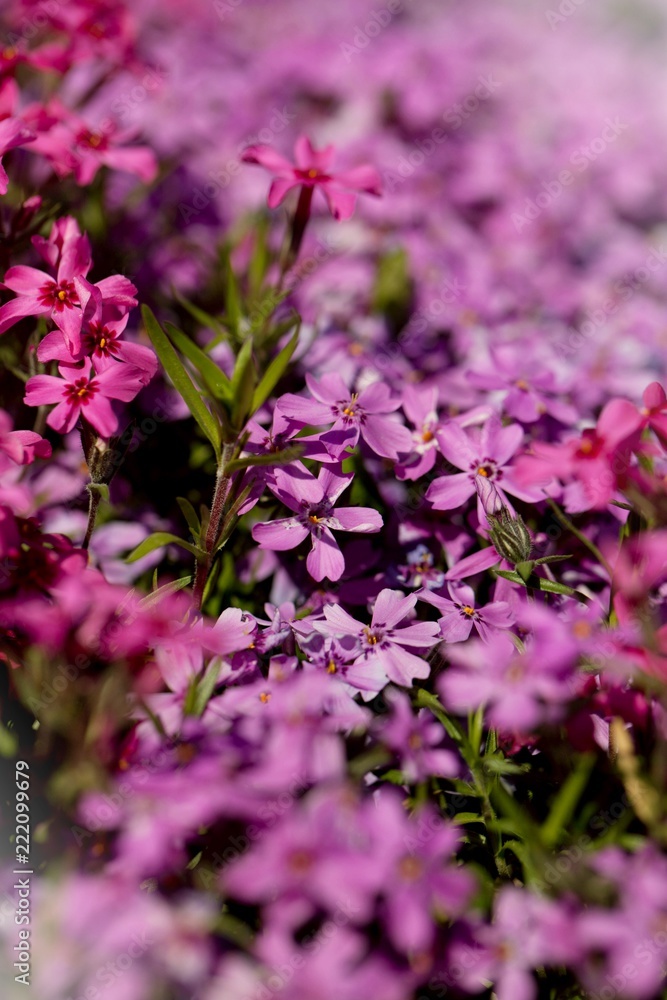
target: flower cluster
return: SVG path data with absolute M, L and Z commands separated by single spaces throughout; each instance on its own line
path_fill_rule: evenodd
M 667 37 L 665 13 L 653 1 L 623 16 L 640 29 L 631 44 L 604 10 L 483 5 L 338 3 L 334 5 L 181 0 L 17 0 L 0 13 L 0 667 L 0 753 L 17 765 L 17 802 L 33 813 L 0 869 L 0 967 L 8 1000 L 32 988 L 41 1000 L 359 1000 L 491 996 L 500 1000 L 661 1000 L 667 951 L 667 370 L 664 358 L 665 120 L 655 102 L 666 67 L 642 36 Z

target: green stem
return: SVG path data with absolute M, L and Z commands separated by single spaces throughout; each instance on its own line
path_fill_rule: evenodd
M 89 489 L 89 506 L 88 519 L 86 531 L 82 545 L 83 550 L 87 550 L 95 527 L 96 519 L 101 497 L 101 495 L 98 489 Z
M 560 524 L 568 530 L 586 546 L 606 571 L 611 579 L 613 571 L 610 565 L 605 558 L 600 550 L 581 530 L 576 527 L 559 507 L 551 498 L 547 498 L 547 505 L 550 507 Z
M 227 473 L 227 465 L 233 458 L 236 448 L 236 442 L 223 444 L 221 460 L 216 475 L 216 482 L 209 521 L 205 539 L 206 558 L 197 562 L 193 592 L 193 596 L 196 606 L 201 610 L 206 583 L 210 569 L 212 556 L 219 537 L 226 501 L 232 484 L 233 476 Z

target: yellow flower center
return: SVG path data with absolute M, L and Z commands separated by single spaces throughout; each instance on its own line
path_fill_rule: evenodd
M 463 606 L 462 610 L 464 614 L 470 617 L 474 616 L 475 610 L 472 606 L 465 605 L 467 606 Z
M 271 696 L 270 692 L 261 692 L 259 696 L 259 700 L 264 704 L 268 703 L 269 700 Z

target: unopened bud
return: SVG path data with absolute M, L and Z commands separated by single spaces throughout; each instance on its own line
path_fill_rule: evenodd
M 528 529 L 520 516 L 512 517 L 508 509 L 503 506 L 499 514 L 487 514 L 490 527 L 490 538 L 499 555 L 510 563 L 515 564 L 528 561 L 530 557 L 532 542 Z

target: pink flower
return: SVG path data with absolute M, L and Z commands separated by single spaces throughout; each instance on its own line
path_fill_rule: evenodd
M 357 392 L 350 392 L 339 373 L 327 373 L 319 381 L 306 374 L 306 381 L 313 399 L 309 399 L 290 393 L 283 395 L 278 402 L 277 407 L 289 420 L 302 425 L 323 425 L 334 421 L 330 430 L 320 436 L 320 440 L 336 458 L 340 458 L 345 449 L 356 445 L 361 435 L 374 452 L 383 457 L 397 460 L 399 452 L 408 453 L 412 447 L 412 436 L 407 428 L 387 415 L 400 407 L 402 401 L 398 398 L 392 398 L 388 387 L 383 383 L 376 382 Z
M 478 511 L 481 523 L 485 523 L 485 508 L 492 497 L 509 506 L 505 496 L 506 491 L 524 500 L 533 501 L 541 499 L 541 493 L 518 486 L 510 460 L 522 443 L 524 432 L 518 424 L 503 426 L 499 418 L 493 415 L 480 430 L 474 429 L 467 433 L 457 422 L 449 421 L 437 434 L 440 449 L 446 459 L 463 472 L 438 478 L 429 486 L 426 497 L 436 510 L 449 510 L 462 506 L 476 491 L 478 495 Z
M 643 425 L 648 426 L 656 433 L 663 446 L 667 446 L 667 396 L 663 387 L 659 382 L 653 382 L 644 391 L 642 399 L 644 404 L 641 413 L 644 418 Z
M 489 641 L 497 630 L 510 628 L 514 619 L 511 607 L 507 602 L 500 601 L 490 603 L 481 608 L 476 609 L 473 590 L 464 583 L 448 583 L 449 599 L 428 590 L 421 591 L 418 596 L 422 600 L 435 606 L 442 614 L 439 623 L 444 640 L 451 643 L 464 641 L 470 636 L 473 626 L 484 641 Z
M 381 192 L 381 178 L 373 166 L 363 165 L 334 175 L 328 171 L 334 152 L 334 147 L 330 145 L 322 150 L 315 150 L 306 136 L 302 135 L 296 140 L 294 165 L 267 145 L 248 146 L 242 157 L 243 162 L 259 164 L 276 175 L 269 190 L 268 205 L 272 208 L 278 207 L 292 188 L 319 188 L 324 196 L 333 217 L 338 220 L 347 220 L 353 215 L 356 198 L 355 192 L 363 192 L 379 196 Z
M 151 348 L 121 339 L 129 318 L 127 313 L 119 317 L 119 313 L 125 308 L 121 301 L 122 297 L 117 295 L 115 299 L 105 299 L 102 292 L 105 282 L 100 282 L 98 286 L 93 286 L 82 279 L 76 283 L 83 301 L 85 294 L 90 293 L 83 311 L 83 321 L 79 351 L 73 351 L 61 331 L 56 330 L 46 335 L 38 346 L 37 354 L 39 361 L 57 360 L 71 365 L 86 356 L 91 358 L 98 372 L 118 362 L 127 362 L 144 371 L 146 384 L 157 371 L 157 357 Z M 127 281 L 117 277 L 106 281 Z M 135 287 L 127 282 L 129 288 Z
M 7 456 L 15 463 L 19 465 L 31 464 L 37 458 L 48 458 L 51 454 L 51 444 L 37 433 L 30 431 L 12 430 L 12 422 L 10 417 L 4 410 L 0 410 L 0 453 Z
M 425 390 L 409 385 L 403 390 L 402 407 L 415 429 L 412 433 L 412 443 L 409 457 L 396 467 L 397 478 L 404 480 L 416 480 L 431 471 L 434 465 L 439 448 L 436 433 L 440 428 L 437 410 L 438 389 L 434 388 Z
M 42 257 L 56 273 L 55 278 L 45 271 L 21 265 L 10 268 L 5 274 L 4 285 L 18 296 L 0 308 L 0 334 L 4 333 L 23 317 L 48 315 L 64 334 L 70 344 L 77 347 L 82 318 L 79 294 L 74 279 L 85 277 L 92 264 L 90 245 L 86 236 L 81 234 L 75 221 L 68 216 L 54 223 L 49 238 L 35 237 L 33 243 Z
M 12 118 L 6 118 L 0 121 L 0 194 L 4 195 L 8 189 L 8 177 L 1 161 L 2 156 L 9 151 L 34 140 L 36 135 L 22 122 Z
M 82 186 L 90 184 L 102 166 L 136 175 L 143 182 L 150 183 L 157 175 L 157 163 L 155 155 L 149 147 L 126 145 L 136 134 L 131 130 L 121 130 L 111 121 L 102 129 L 97 129 L 72 112 L 54 99 L 34 123 L 38 133 L 33 149 L 48 160 L 60 178 L 73 173 L 76 182 Z
M 145 372 L 131 365 L 113 365 L 98 373 L 93 374 L 91 360 L 85 359 L 81 367 L 59 365 L 60 377 L 39 374 L 29 380 L 26 387 L 25 404 L 31 406 L 58 403 L 47 419 L 47 423 L 56 430 L 66 433 L 72 429 L 81 414 L 98 432 L 102 437 L 108 438 L 117 430 L 118 422 L 109 400 L 114 399 L 128 402 L 134 398 L 145 383 Z
M 345 561 L 331 530 L 369 533 L 379 531 L 382 526 L 382 517 L 373 508 L 342 508 L 333 506 L 339 496 L 351 483 L 354 476 L 341 474 L 340 467 L 328 466 L 322 468 L 317 479 L 301 465 L 295 463 L 289 470 L 277 468 L 268 487 L 293 512 L 293 516 L 255 525 L 252 530 L 253 537 L 263 549 L 282 551 L 294 548 L 310 535 L 313 544 L 306 563 L 308 571 L 315 580 L 320 581 L 326 577 L 333 581 L 338 580 L 345 569 Z
M 314 622 L 315 628 L 322 633 L 339 637 L 352 636 L 357 639 L 359 652 L 355 664 L 364 665 L 371 671 L 375 671 L 382 677 L 402 686 L 411 686 L 414 678 L 426 678 L 430 671 L 428 662 L 422 657 L 408 651 L 405 647 L 415 647 L 421 650 L 430 649 L 438 640 L 438 625 L 434 622 L 416 622 L 397 629 L 398 624 L 412 612 L 417 600 L 417 594 L 404 596 L 402 592 L 384 588 L 376 599 L 370 627 L 352 618 L 340 605 L 324 607 L 325 622 Z M 352 683 L 348 675 L 347 680 Z
M 557 478 L 568 484 L 565 493 L 565 507 L 570 512 L 605 508 L 617 491 L 619 475 L 630 468 L 631 452 L 638 445 L 643 423 L 642 415 L 629 400 L 613 399 L 602 410 L 595 429 L 585 430 L 580 437 L 571 438 L 559 444 L 535 443 L 530 453 L 521 457 L 517 463 L 515 474 L 517 480 L 524 488 L 539 484 L 545 485 Z

